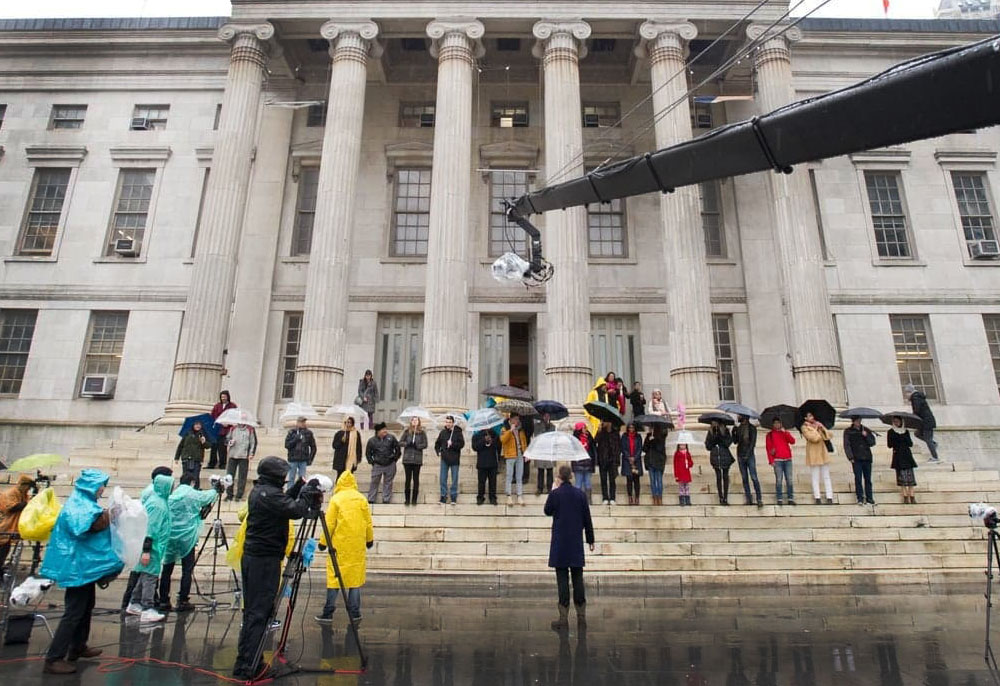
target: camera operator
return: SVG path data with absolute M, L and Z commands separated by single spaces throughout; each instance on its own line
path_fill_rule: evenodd
M 30 498 L 30 493 L 35 484 L 35 480 L 27 474 L 22 474 L 16 485 L 7 488 L 0 492 L 0 570 L 2 570 L 11 547 L 12 535 L 18 533 L 18 525 L 21 512 L 27 504 Z
M 200 491 L 193 488 L 194 478 L 191 474 L 184 474 L 180 480 L 180 485 L 173 490 L 168 499 L 171 522 L 170 538 L 164 558 L 159 581 L 159 604 L 157 609 L 162 612 L 172 611 L 170 600 L 171 577 L 178 560 L 182 568 L 177 612 L 185 612 L 195 609 L 190 602 L 190 592 L 195 561 L 195 550 L 203 521 L 208 515 L 212 506 L 223 491 L 223 483 L 220 479 L 213 477 L 212 482 L 213 489 Z
M 322 494 L 314 483 L 306 484 L 299 478 L 286 493 L 283 489 L 289 470 L 289 464 L 281 458 L 269 456 L 259 462 L 257 470 L 258 478 L 249 496 L 246 534 L 241 564 L 244 595 L 244 616 L 239 638 L 238 654 L 233 672 L 235 678 L 250 680 L 260 675 L 261 665 L 254 663 L 256 650 L 265 633 L 280 583 L 281 566 L 288 540 L 289 521 L 317 514 L 322 503 Z

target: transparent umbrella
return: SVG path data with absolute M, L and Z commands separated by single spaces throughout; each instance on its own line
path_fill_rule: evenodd
M 240 408 L 231 408 L 221 413 L 215 421 L 216 424 L 231 426 L 240 425 L 246 425 L 255 426 L 259 423 L 250 411 Z
M 571 434 L 559 431 L 553 431 L 535 436 L 524 453 L 525 457 L 533 461 L 552 462 L 572 462 L 591 459 L 589 454 L 580 442 Z
M 408 426 L 411 419 L 415 417 L 419 419 L 423 428 L 434 428 L 437 424 L 437 420 L 433 414 L 425 408 L 418 406 L 411 406 L 404 409 L 398 417 L 397 421 L 404 426 Z
M 290 419 L 294 420 L 301 416 L 307 419 L 313 419 L 318 417 L 317 411 L 313 408 L 311 404 L 303 402 L 291 402 L 286 406 L 279 419 L 283 421 Z
M 334 418 L 343 421 L 348 417 L 352 417 L 357 428 L 364 429 L 368 429 L 368 415 L 362 407 L 352 404 L 341 404 L 332 406 L 325 411 L 325 416 Z
M 443 428 L 447 417 L 452 417 L 456 425 L 464 430 L 467 429 L 467 418 L 461 413 L 453 413 L 451 414 L 443 414 L 434 416 L 434 420 L 436 425 Z
M 473 410 L 469 415 L 466 421 L 467 429 L 472 432 L 491 429 L 503 423 L 504 419 L 495 408 L 483 408 L 481 409 Z

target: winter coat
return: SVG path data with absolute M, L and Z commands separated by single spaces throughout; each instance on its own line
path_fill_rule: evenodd
M 255 429 L 251 426 L 245 425 L 239 425 L 232 428 L 227 440 L 228 444 L 227 459 L 249 459 L 256 454 L 257 446 L 257 438 Z
M 175 487 L 168 500 L 171 522 L 170 538 L 167 552 L 163 561 L 166 564 L 178 562 L 190 552 L 197 544 L 203 521 L 201 514 L 203 509 L 215 502 L 217 495 L 215 489 L 197 490 L 186 484 L 182 484 Z
M 589 392 L 584 403 L 595 402 L 608 402 L 606 390 L 601 388 L 605 383 L 604 377 L 598 377 L 595 384 Z M 596 436 L 601 426 L 600 420 L 585 411 L 585 417 L 591 436 Z
M 300 496 L 301 481 L 296 483 L 285 493 L 284 486 L 290 466 L 280 458 L 270 456 L 265 458 L 258 464 L 258 478 L 248 497 L 247 529 L 244 546 L 244 555 L 263 557 L 282 557 L 288 542 L 289 521 L 303 518 L 308 508 L 308 502 Z
M 284 444 L 287 454 L 287 458 L 289 462 L 305 462 L 311 466 L 317 451 L 317 448 L 314 436 L 310 429 L 293 428 L 287 433 Z
M 106 511 L 97 503 L 97 492 L 108 483 L 110 476 L 100 471 L 86 468 L 75 481 L 74 489 L 60 512 L 45 550 L 45 556 L 40 572 L 41 576 L 52 580 L 64 588 L 80 587 L 119 574 L 124 565 L 114 552 L 111 539 L 110 521 Z
M 333 547 L 336 551 L 338 563 L 346 588 L 358 588 L 364 585 L 366 580 L 366 562 L 367 550 L 373 543 L 373 526 L 370 508 L 366 496 L 360 493 L 354 474 L 346 470 L 338 479 L 325 516 L 326 524 L 329 530 Z M 331 560 L 327 554 L 326 569 L 327 589 L 335 589 L 340 587 Z
M 529 444 L 528 436 L 523 427 L 518 428 L 516 438 L 514 430 L 505 424 L 500 434 L 501 454 L 504 459 L 516 459 L 519 455 L 523 455 Z
M 172 527 L 171 515 L 168 501 L 173 487 L 173 477 L 164 475 L 157 475 L 153 481 L 153 494 L 142 503 L 147 515 L 146 538 L 143 545 L 143 553 L 149 553 L 150 557 L 148 564 L 139 563 L 133 569 L 137 572 L 159 575 L 170 544 Z
M 229 409 L 234 409 L 238 407 L 236 404 L 230 401 L 226 403 L 219 402 L 214 405 L 210 413 L 213 420 L 217 419 L 223 412 Z M 229 434 L 233 427 L 226 425 L 220 425 L 217 434 L 220 440 Z
M 914 391 L 910 397 L 911 408 L 913 413 L 919 417 L 922 421 L 921 429 L 934 429 L 936 426 L 936 420 L 924 393 L 920 391 Z M 917 435 L 919 438 L 920 434 L 918 431 Z
M 887 445 L 892 451 L 892 455 L 891 468 L 895 470 L 909 469 L 913 469 L 917 467 L 911 450 L 913 443 L 909 430 L 899 433 L 891 429 L 887 436 Z
M 422 430 L 418 432 L 414 432 L 408 428 L 403 432 L 400 442 L 403 448 L 402 464 L 423 465 L 423 452 L 428 448 L 428 440 L 426 431 Z
M 587 495 L 567 482 L 549 492 L 544 508 L 544 513 L 553 518 L 548 566 L 553 568 L 574 567 L 583 567 L 585 563 L 583 540 L 584 535 L 587 543 L 592 546 L 595 540 L 594 532 Z
M 191 430 L 179 441 L 175 454 L 175 460 L 186 461 L 193 461 L 198 463 L 202 463 L 204 459 L 204 453 L 211 445 L 204 433 Z M 204 441 L 200 440 L 204 437 Z
M 383 438 L 378 435 L 373 436 L 368 440 L 366 448 L 366 459 L 370 465 L 387 466 L 392 464 L 399 460 L 401 455 L 401 447 L 397 438 L 389 432 Z
M 583 445 L 590 456 L 590 459 L 574 461 L 572 465 L 573 472 L 586 473 L 593 473 L 595 470 L 595 449 L 594 440 L 583 422 L 578 422 L 573 433 L 574 437 Z
M 658 401 L 653 398 L 650 405 L 650 413 L 652 414 L 669 418 L 671 417 L 671 412 L 669 406 L 662 399 Z
M 709 430 L 706 435 L 705 443 L 705 447 L 709 452 L 711 466 L 715 469 L 721 469 L 726 470 L 730 468 L 734 462 L 733 456 L 730 450 L 733 440 L 728 428 L 721 426 L 718 431 Z
M 441 430 L 435 443 L 435 452 L 446 465 L 454 465 L 459 464 L 461 452 L 465 444 L 463 430 L 456 425 L 450 430 L 446 428 Z M 447 446 L 450 440 L 451 446 Z
M 627 396 L 628 399 L 631 405 L 633 416 L 639 416 L 645 414 L 646 402 L 644 394 L 640 391 L 633 389 Z
M 644 473 L 642 459 L 642 451 L 643 441 L 642 436 L 637 433 L 631 436 L 627 433 L 621 435 L 621 475 L 626 477 L 631 475 L 633 466 L 638 470 L 637 475 L 640 476 Z
M 22 474 L 19 478 L 17 484 L 9 487 L 0 492 L 0 533 L 17 533 L 19 520 L 22 511 L 30 499 L 30 491 L 35 482 L 28 474 Z
M 335 433 L 332 441 L 333 455 L 332 469 L 339 473 L 349 470 L 355 472 L 362 459 L 361 434 L 356 428 L 349 431 L 340 430 Z
M 602 428 L 597 434 L 595 438 L 595 447 L 598 466 L 604 468 L 613 468 L 618 467 L 621 454 L 621 448 L 620 435 L 617 430 L 606 431 Z
M 754 454 L 757 438 L 757 428 L 748 421 L 737 425 L 732 431 L 732 435 L 733 441 L 736 446 L 736 456 L 741 460 L 747 461 L 755 458 Z
M 476 465 L 477 469 L 498 469 L 500 457 L 499 442 L 496 436 L 494 436 L 490 430 L 474 432 L 472 440 L 472 449 L 477 453 L 477 460 Z
M 368 384 L 363 377 L 359 382 L 357 395 L 362 401 L 359 406 L 367 413 L 372 414 L 375 410 L 376 403 L 380 400 L 378 386 L 374 379 Z
M 806 448 L 806 463 L 809 467 L 829 464 L 832 460 L 824 442 L 830 440 L 832 436 L 830 432 L 821 424 L 817 423 L 815 428 L 807 424 L 803 424 L 800 430 L 807 443 Z
M 626 395 L 623 382 L 617 378 L 612 384 L 608 384 L 607 390 L 608 404 L 617 409 L 621 414 L 625 415 L 626 399 Z
M 866 428 L 860 429 L 856 429 L 852 426 L 846 429 L 843 433 L 843 444 L 845 455 L 849 461 L 870 462 L 873 460 L 871 448 L 876 442 L 875 434 Z
M 766 451 L 769 464 L 772 465 L 777 460 L 788 460 L 792 459 L 792 454 L 791 445 L 795 444 L 795 439 L 790 432 L 783 430 L 780 431 L 770 430 L 766 437 Z
M 673 457 L 673 469 L 675 480 L 679 483 L 691 483 L 692 479 L 691 470 L 693 467 L 693 459 L 689 451 L 685 451 L 675 450 Z
M 659 436 L 651 432 L 645 438 L 643 449 L 645 456 L 645 464 L 648 469 L 664 472 L 667 463 L 666 446 L 666 433 Z

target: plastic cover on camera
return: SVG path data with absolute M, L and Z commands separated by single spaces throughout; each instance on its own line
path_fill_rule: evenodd
M 515 253 L 507 252 L 497 259 L 492 266 L 492 274 L 494 279 L 501 282 L 510 281 L 521 281 L 530 266 L 528 262 Z
M 328 493 L 332 491 L 334 486 L 333 480 L 328 476 L 324 474 L 306 475 L 305 480 L 307 484 L 314 479 L 317 481 L 317 486 L 320 491 L 324 493 Z
M 111 534 L 112 546 L 116 555 L 128 567 L 133 567 L 138 564 L 142 554 L 147 527 L 147 514 L 141 502 L 126 495 L 120 487 L 116 486 L 113 490 L 111 500 L 111 511 L 115 513 L 111 522 Z

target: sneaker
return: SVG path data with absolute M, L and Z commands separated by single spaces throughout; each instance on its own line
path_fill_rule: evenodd
M 168 613 L 174 610 L 172 606 L 169 602 L 165 603 L 160 603 L 156 605 L 155 609 L 162 613 Z
M 328 625 L 332 624 L 333 620 L 332 615 L 321 615 L 314 616 L 314 620 L 318 623 L 324 625 Z
M 758 499 L 756 503 L 756 505 L 758 509 L 762 509 L 764 506 L 764 502 L 763 504 L 762 500 Z
M 360 616 L 356 616 L 352 618 L 355 625 L 355 626 L 359 626 L 362 622 L 362 617 Z
M 789 499 L 787 502 L 788 505 L 792 506 L 796 506 L 797 504 L 794 499 L 789 498 Z
M 610 505 L 614 506 L 615 504 L 616 506 L 616 502 L 613 498 L 611 501 L 610 499 Z
M 860 499 L 857 501 L 857 505 L 862 506 L 866 505 L 865 504 L 865 501 Z
M 941 462 L 940 458 L 931 458 L 927 460 L 928 464 L 936 464 L 941 463 Z
M 610 504 L 611 501 L 604 499 L 602 502 L 603 505 L 607 505 Z
M 447 498 L 445 497 L 441 497 L 439 501 L 440 504 L 447 504 Z
M 873 499 L 869 499 L 865 502 L 869 505 L 876 505 L 876 503 Z
M 130 603 L 125 610 L 125 614 L 135 616 L 140 616 L 143 612 L 142 606 L 137 603 Z
M 451 507 L 452 506 L 456 506 L 457 505 L 457 501 L 456 499 L 452 499 L 450 502 Z
M 498 504 L 498 500 L 494 498 L 495 499 L 490 499 L 490 505 L 497 506 Z
M 779 499 L 776 500 L 776 505 L 781 506 L 783 506 L 783 500 L 779 498 Z
M 512 506 L 514 504 L 513 497 L 509 495 L 508 494 L 506 503 L 508 506 Z
M 162 614 L 154 609 L 148 609 L 142 611 L 140 615 L 140 623 L 155 623 L 163 621 L 166 616 Z

